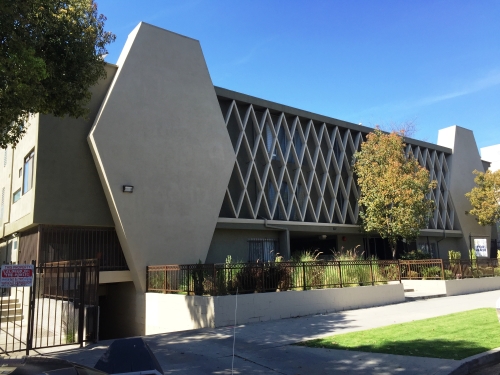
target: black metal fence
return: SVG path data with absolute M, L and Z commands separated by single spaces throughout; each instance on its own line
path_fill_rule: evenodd
M 18 351 L 25 351 L 28 355 L 30 350 L 59 346 L 79 344 L 98 341 L 98 307 L 99 261 L 94 259 L 50 263 L 34 267 L 33 287 L 15 287 L 3 289 L 3 294 L 0 298 L 0 354 Z
M 190 295 L 219 295 L 269 292 L 295 290 L 302 290 L 383 284 L 389 281 L 400 281 L 400 275 L 398 261 L 382 261 L 359 260 L 355 261 L 322 261 L 300 262 L 274 262 L 223 264 L 206 264 L 151 266 L 147 267 L 147 291 L 162 293 L 184 293 Z
M 329 261 L 237 263 L 147 266 L 147 292 L 166 293 L 178 293 L 190 295 L 207 295 L 216 296 L 220 295 L 253 293 L 330 288 L 335 288 L 384 284 L 390 281 L 413 280 L 452 279 L 500 276 L 500 270 L 497 259 L 457 260 L 428 259 L 424 260 L 397 260 L 393 261 L 377 260 Z
M 498 262 L 498 259 L 478 258 L 480 259 L 464 260 L 443 260 L 444 275 L 443 279 L 451 279 L 474 278 L 500 276 L 500 270 Z

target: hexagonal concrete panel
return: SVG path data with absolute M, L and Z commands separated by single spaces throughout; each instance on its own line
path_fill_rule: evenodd
M 224 195 L 235 160 L 235 156 L 199 42 L 194 40 L 141 22 L 130 35 L 118 61 L 118 70 L 88 138 L 94 158 L 113 217 L 118 235 L 137 290 L 145 291 L 146 265 L 195 263 L 199 260 L 205 261 Z M 133 193 L 123 192 L 123 185 L 133 186 Z

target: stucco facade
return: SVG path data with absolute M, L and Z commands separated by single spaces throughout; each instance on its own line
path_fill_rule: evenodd
M 358 187 L 351 168 L 352 156 L 372 129 L 213 86 L 199 42 L 142 22 L 132 32 L 116 65 L 107 65 L 107 77 L 94 87 L 89 116 L 85 119 L 56 118 L 46 115 L 32 115 L 27 133 L 15 149 L 4 150 L 4 166 L 0 170 L 2 196 L 1 257 L 7 261 L 56 261 L 85 255 L 98 257 L 105 272 L 101 288 L 103 319 L 119 314 L 118 324 L 127 325 L 127 335 L 144 334 L 146 310 L 146 265 L 209 262 L 224 262 L 227 256 L 243 261 L 256 257 L 262 260 L 277 253 L 288 259 L 296 251 L 319 249 L 327 257 L 334 251 L 355 248 L 369 256 L 390 257 L 387 245 L 378 236 L 362 234 L 359 227 Z M 466 258 L 470 234 L 494 240 L 491 228 L 480 227 L 473 218 L 464 213 L 470 209 L 464 194 L 473 187 L 473 169 L 483 170 L 488 164 L 481 161 L 472 131 L 456 126 L 440 130 L 438 145 L 407 138 L 405 153 L 414 155 L 438 183 L 430 198 L 436 202 L 436 208 L 415 244 L 400 244 L 401 250 L 417 247 L 446 259 L 448 250 L 459 250 Z M 68 243 L 75 238 L 84 239 L 80 248 L 69 251 Z M 117 300 L 127 307 L 118 309 Z

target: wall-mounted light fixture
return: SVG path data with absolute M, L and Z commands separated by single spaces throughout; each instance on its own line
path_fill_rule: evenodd
M 122 187 L 122 191 L 125 193 L 133 193 L 134 186 L 128 185 L 123 185 Z
M 321 240 L 326 240 L 327 239 L 327 235 L 323 234 L 324 235 L 320 235 L 319 238 Z

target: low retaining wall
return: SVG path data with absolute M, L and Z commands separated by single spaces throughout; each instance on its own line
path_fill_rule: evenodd
M 402 280 L 403 286 L 404 284 L 404 289 L 412 289 L 416 292 L 422 292 L 430 294 L 446 294 L 446 287 L 445 280 Z
M 146 334 L 152 334 L 210 327 L 220 327 L 234 324 L 236 300 L 237 297 L 237 324 L 242 324 L 324 313 L 405 302 L 403 284 L 399 284 L 343 288 L 325 289 L 268 293 L 259 293 L 230 296 L 209 297 L 151 293 L 146 293 Z
M 425 292 L 431 294 L 445 294 L 449 296 L 475 293 L 500 289 L 500 277 L 488 277 L 484 278 L 474 278 L 451 280 L 402 280 L 405 289 L 414 289 L 415 292 Z
M 458 280 L 445 280 L 446 286 L 446 294 L 449 296 L 474 293 L 495 290 L 500 289 L 500 277 L 487 277 L 485 278 L 464 279 Z

